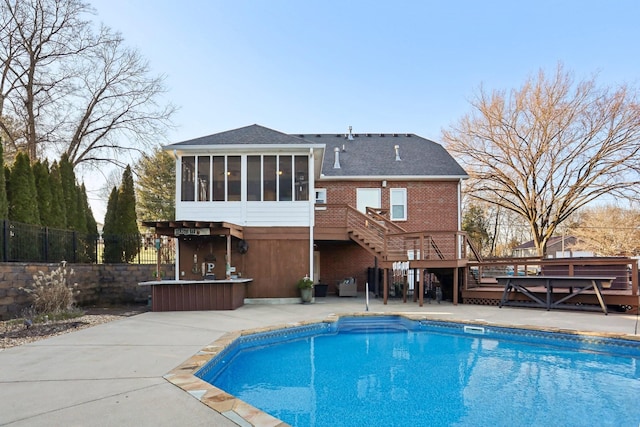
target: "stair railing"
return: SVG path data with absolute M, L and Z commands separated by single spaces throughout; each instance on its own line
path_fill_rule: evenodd
M 407 232 L 399 225 L 391 221 L 377 209 L 367 208 L 367 214 L 362 213 L 351 205 L 325 205 L 330 209 L 324 210 L 322 223 L 326 226 L 332 225 L 345 224 L 347 232 L 356 243 L 384 261 L 429 260 L 443 260 L 466 259 L 468 249 L 477 259 L 481 260 L 479 254 L 472 245 L 465 233 L 460 231 L 437 231 Z
M 347 206 L 346 214 L 347 226 L 348 232 L 363 240 L 365 245 L 377 255 L 386 258 L 386 239 L 385 237 L 388 232 L 385 222 L 375 220 L 369 216 L 364 214 L 351 206 Z

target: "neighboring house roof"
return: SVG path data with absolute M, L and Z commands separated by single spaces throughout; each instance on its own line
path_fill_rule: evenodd
M 564 240 L 565 249 L 571 246 L 576 244 L 577 240 L 576 236 L 552 236 L 547 242 L 547 250 L 554 248 L 562 245 Z M 533 240 L 531 240 L 513 248 L 515 250 L 535 249 L 535 244 Z
M 315 148 L 324 147 L 324 157 L 322 163 L 321 179 L 389 179 L 395 177 L 399 179 L 423 179 L 427 178 L 450 179 L 466 179 L 468 176 L 464 170 L 440 144 L 413 134 L 395 134 L 365 133 L 343 134 L 287 134 L 255 124 L 249 126 L 181 142 L 165 146 L 166 150 L 187 148 L 192 149 L 208 146 L 240 145 L 244 146 L 255 145 L 275 146 L 280 145 L 298 145 Z M 335 160 L 335 147 L 340 150 L 338 156 L 340 168 L 334 168 Z M 397 150 L 400 160 L 396 160 L 396 145 Z

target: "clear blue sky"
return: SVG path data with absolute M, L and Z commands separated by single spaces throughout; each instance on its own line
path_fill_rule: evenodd
M 286 133 L 345 132 L 352 125 L 354 132 L 411 132 L 439 142 L 442 131 L 470 111 L 469 101 L 482 85 L 487 90 L 517 88 L 540 69 L 553 70 L 560 61 L 581 80 L 597 73 L 601 85 L 637 84 L 640 76 L 640 1 L 457 1 L 245 0 L 181 0 L 88 0 L 97 10 L 95 19 L 122 33 L 128 45 L 137 48 L 149 62 L 153 73 L 166 75 L 169 99 L 181 109 L 173 120 L 178 127 L 164 143 L 171 143 L 257 123 Z M 99 222 L 105 213 L 93 210 Z

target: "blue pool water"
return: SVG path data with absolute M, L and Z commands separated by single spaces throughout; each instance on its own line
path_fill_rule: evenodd
M 557 426 L 636 426 L 640 424 L 640 349 L 637 343 L 624 340 L 577 337 L 569 334 L 553 334 L 507 328 L 477 327 L 446 322 L 421 321 L 416 322 L 394 317 L 346 318 L 334 324 L 320 324 L 245 337 L 202 368 L 196 375 L 252 405 L 294 426 Z

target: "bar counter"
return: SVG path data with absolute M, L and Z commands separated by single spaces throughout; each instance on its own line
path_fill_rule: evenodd
M 215 310 L 233 310 L 243 305 L 246 294 L 246 285 L 254 279 L 248 278 L 239 278 L 237 279 L 226 279 L 216 280 L 212 279 L 194 280 L 166 280 L 142 282 L 138 286 L 151 286 L 151 293 L 152 299 L 151 303 L 152 311 L 192 311 Z

